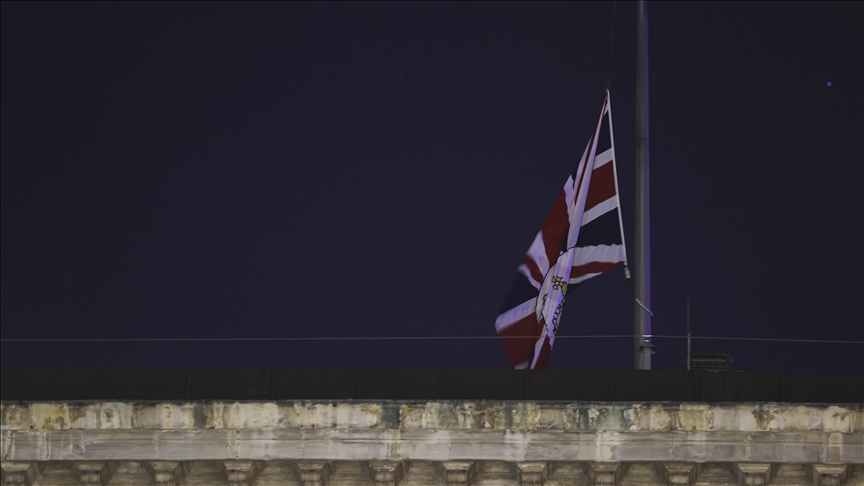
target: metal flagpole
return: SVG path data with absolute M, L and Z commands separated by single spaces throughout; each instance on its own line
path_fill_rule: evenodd
M 690 309 L 689 292 L 687 298 L 687 352 L 686 363 L 688 372 L 691 368 L 691 330 L 690 313 Z
M 635 292 L 634 349 L 634 368 L 638 370 L 650 370 L 653 347 L 651 340 L 651 324 L 650 257 L 650 234 L 649 143 L 648 62 L 648 30 L 647 7 L 645 0 L 639 0 L 637 4 L 637 56 L 636 89 L 636 200 L 634 288 Z

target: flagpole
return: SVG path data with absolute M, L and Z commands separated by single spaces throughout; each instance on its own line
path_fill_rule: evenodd
M 691 368 L 691 332 L 690 311 L 690 307 L 689 292 L 687 298 L 687 352 L 686 363 L 688 372 Z
M 650 370 L 653 347 L 651 340 L 651 312 L 650 269 L 650 227 L 649 152 L 648 53 L 648 30 L 647 7 L 645 0 L 639 0 L 637 4 L 637 57 L 636 90 L 636 194 L 635 248 L 634 289 L 636 295 L 634 327 L 634 368 L 638 370 Z

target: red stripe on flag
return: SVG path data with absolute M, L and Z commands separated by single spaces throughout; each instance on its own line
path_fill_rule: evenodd
M 554 265 L 564 244 L 564 240 L 569 230 L 569 215 L 567 210 L 566 197 L 563 189 L 556 200 L 541 229 L 543 241 L 550 268 Z M 542 275 L 537 281 L 543 282 Z
M 600 203 L 607 200 L 615 195 L 614 162 L 613 160 L 593 170 L 585 206 L 585 211 L 588 211 Z
M 549 341 L 548 336 L 544 335 L 543 338 L 543 343 L 540 352 L 540 354 L 533 368 L 540 370 L 545 369 L 546 365 L 551 354 L 552 347 Z
M 537 325 L 536 315 L 533 311 L 530 315 L 523 318 L 506 328 L 501 330 L 500 336 L 506 338 L 502 340 L 509 358 L 514 366 L 530 360 L 533 355 L 534 346 L 543 328 Z
M 603 273 L 615 269 L 620 262 L 591 262 L 586 264 L 572 267 L 571 266 L 570 279 L 578 278 L 590 274 Z
M 594 146 L 595 138 L 598 133 L 598 129 L 606 112 L 606 107 L 608 100 L 608 95 L 604 101 L 599 120 L 598 118 L 597 126 L 593 132 L 586 152 L 586 159 L 576 187 L 575 198 L 573 199 L 578 201 L 584 177 L 588 165 L 587 161 L 591 159 L 592 155 L 595 155 L 596 149 Z M 593 174 L 593 165 L 592 167 L 592 176 Z
M 524 258 L 522 263 L 527 267 L 533 279 L 538 283 L 542 284 L 544 280 L 544 277 L 538 265 L 530 255 L 526 255 Z

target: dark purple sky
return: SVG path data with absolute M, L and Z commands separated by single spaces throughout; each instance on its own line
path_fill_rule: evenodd
M 587 143 L 609 79 L 613 3 L 2 3 L 2 338 L 158 338 L 445 336 L 495 336 L 494 320 L 522 257 Z M 650 4 L 651 158 L 654 334 L 684 335 L 689 293 L 694 335 L 798 339 L 864 340 L 864 3 L 684 3 Z M 460 367 L 499 368 L 509 365 L 500 340 L 439 341 L 2 343 L 2 366 Z M 634 184 L 635 3 L 617 2 L 611 67 L 611 92 L 625 235 L 632 260 Z M 693 352 L 732 352 L 737 370 L 860 370 L 864 365 L 864 345 L 696 340 Z M 568 297 L 560 335 L 616 335 L 632 333 L 632 294 L 620 270 L 591 280 Z M 548 368 L 632 368 L 632 339 L 558 339 Z M 684 369 L 684 340 L 656 339 L 655 368 Z

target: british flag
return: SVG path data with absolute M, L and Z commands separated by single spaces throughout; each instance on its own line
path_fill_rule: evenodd
M 515 368 L 544 369 L 549 357 L 559 323 L 567 290 L 597 275 L 614 269 L 622 262 L 627 267 L 615 163 L 610 98 L 608 90 L 599 119 L 580 162 L 568 179 L 518 269 L 517 276 L 496 321 L 496 330 L 502 339 L 509 357 Z

